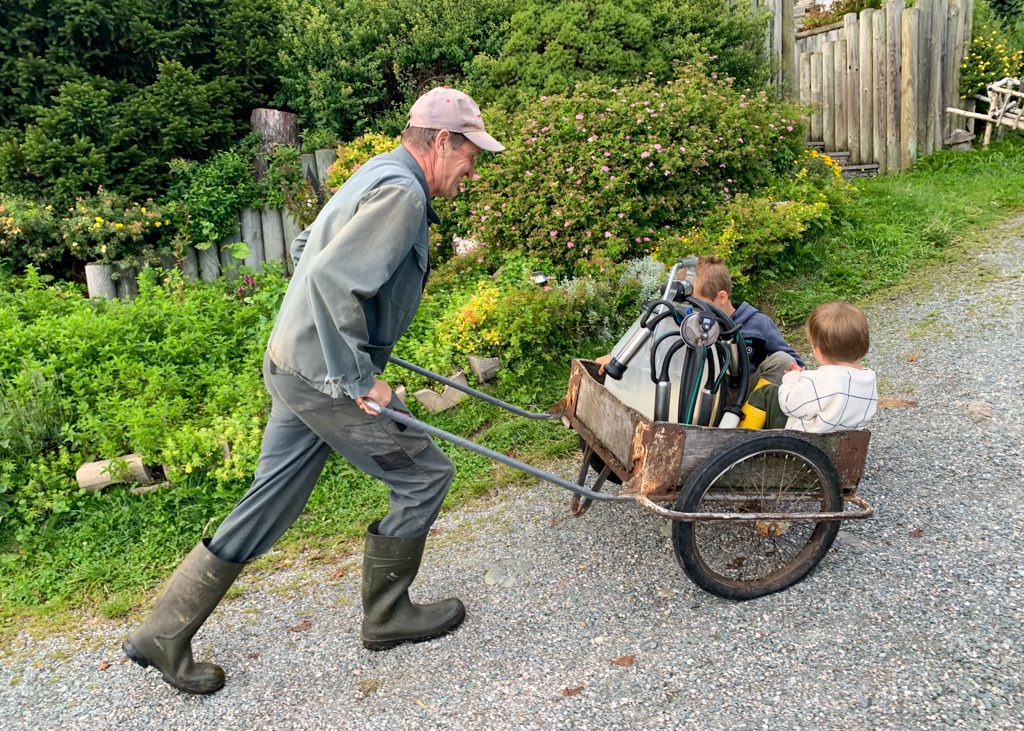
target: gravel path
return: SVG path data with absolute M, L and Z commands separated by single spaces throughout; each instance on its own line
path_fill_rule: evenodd
M 551 486 L 523 484 L 441 518 L 416 587 L 422 600 L 458 594 L 470 610 L 464 628 L 442 640 L 372 655 L 359 645 L 358 554 L 327 564 L 310 562 L 268 576 L 242 575 L 243 593 L 224 602 L 195 640 L 196 653 L 225 666 L 228 687 L 208 699 L 184 696 L 123 658 L 119 648 L 126 622 L 93 623 L 63 638 L 20 637 L 0 661 L 0 728 L 351 729 L 557 729 L 1024 728 L 1024 702 L 1022 456 L 1024 401 L 1020 365 L 1024 303 L 1024 239 L 1006 233 L 943 274 L 868 304 L 874 340 L 869 362 L 879 373 L 882 395 L 915 401 L 917 405 L 883 409 L 878 415 L 861 493 L 879 509 L 875 520 L 844 524 L 836 544 L 814 574 L 791 590 L 752 602 L 733 603 L 705 594 L 684 578 L 670 549 L 663 521 L 629 506 L 597 506 L 579 520 L 567 515 L 567 493 Z M 633 665 L 611 662 L 632 655 Z

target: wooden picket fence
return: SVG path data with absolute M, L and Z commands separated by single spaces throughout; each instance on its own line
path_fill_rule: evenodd
M 959 70 L 970 41 L 974 0 L 918 0 L 908 9 L 904 0 L 887 0 L 882 8 L 847 14 L 840 23 L 797 33 L 788 0 L 771 0 L 773 9 L 771 49 L 778 69 L 776 85 L 810 111 L 806 135 L 808 144 L 848 154 L 849 163 L 865 172 L 899 171 L 910 167 L 918 156 L 932 153 L 945 145 L 953 126 L 947 107 L 969 108 L 974 102 L 961 100 L 959 92 Z M 786 42 L 792 32 L 793 44 Z

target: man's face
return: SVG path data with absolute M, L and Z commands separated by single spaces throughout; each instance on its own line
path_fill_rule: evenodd
M 454 198 L 459 192 L 462 179 L 472 175 L 475 169 L 475 161 L 481 149 L 467 139 L 457 150 L 453 147 L 450 139 L 446 134 L 443 140 L 439 139 L 435 149 L 434 179 L 431 186 L 431 195 L 448 198 Z

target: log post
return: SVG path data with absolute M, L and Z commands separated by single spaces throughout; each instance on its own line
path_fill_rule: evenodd
M 199 278 L 199 269 L 198 258 L 196 249 L 190 246 L 185 249 L 182 259 L 177 263 L 185 279 L 191 282 L 196 282 Z
M 848 92 L 847 57 L 848 43 L 844 38 L 835 43 L 834 61 L 835 69 L 835 141 L 837 151 L 849 151 L 849 133 L 847 112 Z
M 133 265 L 123 262 L 118 265 L 116 285 L 117 293 L 117 298 L 123 301 L 130 301 L 136 298 L 138 294 L 137 268 Z
M 902 52 L 901 38 L 902 30 L 902 14 L 905 8 L 905 0 L 886 0 L 887 41 L 886 64 L 887 89 L 886 112 L 886 132 L 887 170 L 900 170 L 901 92 L 901 74 Z
M 218 248 L 215 244 L 203 249 L 198 250 L 199 270 L 201 279 L 206 282 L 211 282 L 216 280 L 220 274 L 220 260 Z
M 919 10 L 918 23 L 918 45 L 916 63 L 917 107 L 917 140 L 918 154 L 922 157 L 931 153 L 931 143 L 928 134 L 928 104 L 931 75 L 929 66 L 932 28 L 932 17 L 935 11 L 935 0 L 917 0 L 915 7 Z
M 264 207 L 261 212 L 262 235 L 264 246 L 264 260 L 284 263 L 286 256 L 286 246 L 283 225 L 280 210 L 276 208 Z
M 252 109 L 250 120 L 251 127 L 260 137 L 259 150 L 254 163 L 255 174 L 257 179 L 261 179 L 267 174 L 267 156 L 273 147 L 277 145 L 287 145 L 298 146 L 299 141 L 297 116 L 293 113 L 273 109 L 261 108 Z
M 819 51 L 811 54 L 811 100 L 814 108 L 811 118 L 811 139 L 816 142 L 823 141 L 823 108 L 824 104 L 823 95 L 823 64 L 822 60 L 823 54 Z
M 884 174 L 888 169 L 886 122 L 887 120 L 887 13 L 883 8 L 874 12 L 872 16 L 872 36 L 873 78 L 872 92 L 873 100 L 873 120 L 872 143 L 875 161 L 879 166 L 879 173 Z
M 116 299 L 117 292 L 113 277 L 113 268 L 111 264 L 93 263 L 85 264 L 85 272 L 88 295 L 89 299 Z
M 932 14 L 931 45 L 929 52 L 929 78 L 927 134 L 930 140 L 930 151 L 941 150 L 943 145 L 944 119 L 944 48 L 946 36 L 946 27 L 948 12 L 948 0 L 937 0 Z
M 859 132 L 859 142 L 861 163 L 867 164 L 876 160 L 873 145 L 873 70 L 872 45 L 873 15 L 875 11 L 869 8 L 861 11 L 858 24 L 858 46 L 860 67 L 859 72 L 859 109 L 860 119 Z
M 917 67 L 916 60 L 918 53 L 920 9 L 916 7 L 904 10 L 902 20 L 902 37 L 901 42 L 902 58 L 901 113 L 901 132 L 900 163 L 901 169 L 910 169 L 917 157 L 917 111 L 918 107 L 917 90 Z
M 811 119 L 810 117 L 813 113 L 812 107 L 811 84 L 811 54 L 808 52 L 801 52 L 799 60 L 799 87 L 800 93 L 799 97 L 800 105 L 807 116 L 804 126 L 803 137 L 805 142 L 809 141 L 811 134 Z
M 960 107 L 959 73 L 962 60 L 962 39 L 963 31 L 962 0 L 949 0 L 948 7 L 944 63 L 944 77 L 945 107 Z M 948 137 L 955 125 L 960 124 L 951 115 L 945 115 L 944 124 L 944 137 Z
M 856 13 L 849 13 L 844 16 L 844 30 L 847 46 L 846 64 L 847 80 L 847 122 L 850 158 L 852 164 L 862 164 L 860 145 L 861 132 L 860 127 L 860 57 L 859 53 L 860 45 L 860 39 L 858 17 Z
M 794 3 L 790 0 L 782 0 L 781 7 L 781 44 L 783 83 L 783 92 L 787 99 L 796 99 L 798 91 L 798 75 L 796 41 L 795 35 L 796 31 L 794 16 Z
M 241 213 L 241 241 L 247 245 L 250 253 L 244 260 L 245 265 L 257 271 L 261 271 L 264 258 L 264 245 L 260 210 L 251 208 L 244 208 Z
M 835 103 L 836 90 L 835 77 L 835 44 L 832 40 L 823 42 L 822 57 L 823 90 L 822 111 L 823 137 L 826 151 L 836 151 Z

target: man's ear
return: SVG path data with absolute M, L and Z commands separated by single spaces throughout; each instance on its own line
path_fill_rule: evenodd
M 450 147 L 450 132 L 446 129 L 441 129 L 435 137 L 434 144 L 435 150 L 439 153 Z
M 713 304 L 714 304 L 721 309 L 724 305 L 730 303 L 730 296 L 728 292 L 724 290 L 720 290 L 717 294 L 713 300 Z

